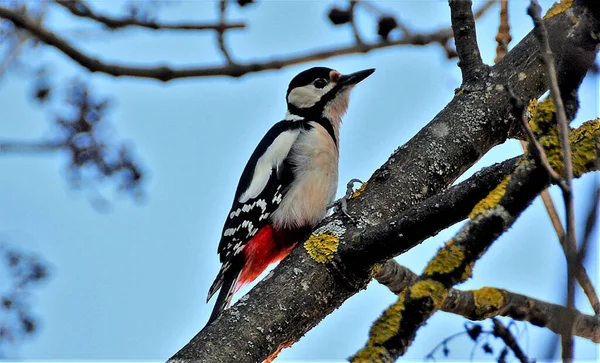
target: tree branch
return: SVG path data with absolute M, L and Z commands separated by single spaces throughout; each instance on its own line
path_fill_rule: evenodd
M 469 220 L 457 234 L 441 248 L 425 269 L 422 275 L 402 291 L 397 302 L 385 311 L 372 327 L 367 345 L 352 358 L 353 362 L 374 361 L 393 362 L 396 358 L 404 354 L 412 342 L 417 331 L 433 313 L 440 309 L 451 287 L 470 278 L 472 269 L 475 263 L 498 237 L 507 230 L 540 192 L 547 187 L 548 179 L 544 168 L 535 162 L 535 158 L 530 155 L 520 160 L 513 174 L 505 178 L 502 183 L 474 208 Z M 600 119 L 585 123 L 579 129 L 572 131 L 573 139 L 577 139 L 583 134 L 589 135 L 586 142 L 574 145 L 578 157 L 586 158 L 585 166 L 591 169 L 596 168 L 597 151 L 587 155 L 588 148 L 600 150 Z
M 55 48 L 91 72 L 99 72 L 114 76 L 125 76 L 156 79 L 165 82 L 180 78 L 222 76 L 240 77 L 246 74 L 269 70 L 280 69 L 289 66 L 351 54 L 362 53 L 367 53 L 373 50 L 406 45 L 425 45 L 438 42 L 443 47 L 452 36 L 452 29 L 442 29 L 435 32 L 419 34 L 406 34 L 398 40 L 384 42 L 356 44 L 335 47 L 323 50 L 313 50 L 305 54 L 282 57 L 252 62 L 228 64 L 223 66 L 208 66 L 177 69 L 165 65 L 156 67 L 134 66 L 128 66 L 105 62 L 82 52 L 66 40 L 28 18 L 8 8 L 0 6 L 0 17 L 10 20 L 15 26 L 25 29 L 44 43 Z
M 514 121 L 511 117 L 510 96 L 503 85 L 511 84 L 516 94 L 523 99 L 538 99 L 547 89 L 544 83 L 545 75 L 539 59 L 539 45 L 533 34 L 529 34 L 504 57 L 490 72 L 491 89 L 458 94 L 434 119 L 406 144 L 395 151 L 387 162 L 374 173 L 364 191 L 348 203 L 348 210 L 358 221 L 357 225 L 350 223 L 339 213 L 325 219 L 317 231 L 322 238 L 316 235 L 296 249 L 266 278 L 255 286 L 252 291 L 199 333 L 171 359 L 175 361 L 181 360 L 254 362 L 261 361 L 281 347 L 292 344 L 355 293 L 369 282 L 373 263 L 386 261 L 387 257 L 377 261 L 372 260 L 373 244 L 363 243 L 362 234 L 366 227 L 386 226 L 395 217 L 444 189 L 492 147 L 506 140 Z M 574 39 L 566 35 L 590 34 L 600 29 L 586 8 L 577 3 L 570 8 L 569 15 L 559 13 L 548 20 L 548 27 L 553 30 L 552 49 L 562 49 Z M 573 46 L 595 57 L 597 41 L 589 37 Z M 364 251 L 364 259 L 351 261 L 343 257 L 351 251 Z M 231 335 L 244 338 L 232 340 Z
M 458 65 L 461 69 L 463 81 L 463 88 L 468 89 L 478 83 L 482 82 L 488 74 L 489 67 L 483 63 L 478 46 L 477 41 L 475 25 L 475 20 L 471 9 L 472 5 L 471 0 L 449 0 L 449 4 L 451 12 L 451 20 L 454 37 L 459 60 Z
M 222 31 L 232 29 L 243 29 L 247 27 L 244 23 L 230 23 L 228 24 L 221 22 L 217 24 L 203 23 L 181 23 L 173 24 L 161 23 L 153 21 L 144 21 L 136 19 L 132 17 L 115 18 L 99 14 L 94 11 L 82 0 L 54 0 L 56 4 L 60 5 L 74 15 L 80 17 L 90 19 L 102 24 L 111 30 L 117 30 L 129 27 L 139 27 L 156 30 L 185 30 L 204 31 L 208 30 L 215 31 Z
M 220 50 L 222 54 L 225 58 L 228 64 L 232 64 L 234 63 L 227 48 L 225 44 L 225 32 L 223 28 L 217 32 L 217 38 Z M 227 0 L 219 0 L 219 24 L 225 24 L 226 13 L 227 9 Z
M 525 321 L 539 327 L 547 328 L 557 334 L 564 334 L 564 322 L 560 319 L 567 312 L 565 307 L 502 289 L 490 287 L 485 287 L 475 290 L 461 290 L 453 288 L 449 290 L 446 298 L 441 305 L 440 310 L 446 312 L 462 316 L 470 320 L 477 321 L 483 320 L 493 317 L 502 316 L 521 321 Z M 399 294 L 407 287 L 418 279 L 418 275 L 406 267 L 401 265 L 394 260 L 388 260 L 375 274 L 374 278 L 387 287 L 395 294 Z M 587 339 L 595 343 L 600 343 L 600 317 L 583 314 L 577 311 L 575 315 L 574 335 Z
M 9 153 L 36 153 L 52 151 L 56 151 L 65 146 L 65 142 L 49 141 L 37 141 L 33 142 L 25 141 L 8 141 L 0 140 L 0 156 Z
M 498 319 L 492 318 L 493 323 L 494 327 L 493 332 L 494 336 L 501 338 L 508 348 L 509 348 L 513 351 L 514 355 L 518 358 L 521 363 L 527 363 L 530 361 L 523 352 L 519 345 L 517 341 L 508 328 L 503 325 Z
M 500 0 L 500 4 L 501 8 L 500 13 L 500 23 L 497 35 L 495 39 L 497 43 L 496 52 L 496 56 L 494 60 L 494 64 L 500 61 L 508 51 L 508 44 L 512 41 L 512 37 L 510 33 L 510 29 L 508 9 L 508 0 Z

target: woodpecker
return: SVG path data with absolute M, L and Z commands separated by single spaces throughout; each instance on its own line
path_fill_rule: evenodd
M 285 118 L 271 127 L 253 152 L 242 173 L 229 214 L 224 225 L 218 251 L 222 266 L 209 291 L 207 301 L 220 289 L 219 294 L 208 324 L 215 320 L 230 303 L 232 296 L 244 285 L 254 280 L 271 264 L 279 261 L 288 255 L 299 241 L 307 236 L 326 214 L 328 205 L 335 199 L 338 181 L 339 131 L 342 118 L 348 107 L 350 91 L 358 83 L 373 73 L 373 68 L 346 75 L 326 67 L 314 67 L 300 73 L 291 80 L 287 92 L 287 112 Z

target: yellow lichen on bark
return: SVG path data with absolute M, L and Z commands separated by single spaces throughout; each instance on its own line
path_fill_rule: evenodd
M 319 235 L 312 234 L 309 238 L 304 244 L 304 247 L 308 253 L 316 262 L 320 263 L 324 263 L 333 259 L 338 249 L 339 243 L 339 238 L 332 234 L 328 233 L 323 233 Z
M 465 269 L 461 277 L 461 282 L 463 282 L 470 278 L 472 275 L 472 270 L 474 266 L 475 262 L 474 261 L 469 263 L 465 266 Z
M 484 287 L 477 290 L 472 291 L 474 299 L 476 310 L 476 314 L 481 317 L 486 317 L 486 315 L 492 312 L 496 311 L 503 306 L 504 302 L 504 296 L 502 292 L 498 289 L 490 287 Z
M 386 349 L 382 346 L 366 346 L 358 352 L 349 360 L 354 363 L 361 363 L 366 362 L 381 363 L 388 362 L 392 359 Z
M 548 161 L 558 174 L 562 174 L 564 167 L 558 128 L 553 120 L 553 116 L 556 112 L 556 108 L 551 98 L 549 97 L 539 103 L 533 101 L 529 102 L 528 111 L 531 115 L 529 123 L 532 130 L 537 137 L 540 144 L 545 150 Z M 585 123 L 570 133 L 569 137 L 571 145 L 574 175 L 576 177 L 580 176 L 587 171 L 589 167 L 598 157 L 598 150 L 600 147 L 600 119 L 585 122 Z
M 473 219 L 480 214 L 484 213 L 488 210 L 492 208 L 497 206 L 504 196 L 506 191 L 506 187 L 510 179 L 510 175 L 507 175 L 497 187 L 488 194 L 485 198 L 478 202 L 470 213 L 468 218 Z
M 397 302 L 384 311 L 383 315 L 375 321 L 370 331 L 367 346 L 372 346 L 381 345 L 391 338 L 398 334 L 400 328 L 401 316 L 405 308 L 405 299 L 406 293 L 404 290 L 399 296 Z
M 367 184 L 367 182 L 364 182 L 356 191 L 355 190 L 351 196 L 351 199 L 358 197 L 366 188 Z
M 453 271 L 457 268 L 461 266 L 465 258 L 464 253 L 460 248 L 453 244 L 447 244 L 444 248 L 440 249 L 432 261 L 430 261 L 424 271 L 424 275 L 431 276 L 438 274 L 445 274 L 449 273 Z
M 570 141 L 572 146 L 573 164 L 573 172 L 575 177 L 578 177 L 588 171 L 590 164 L 598 161 L 599 157 L 598 153 L 600 149 L 600 117 L 598 119 L 586 122 L 570 134 Z
M 579 177 L 589 169 L 590 164 L 598 159 L 598 150 L 600 147 L 600 119 L 588 121 L 570 133 L 569 137 L 571 145 L 573 169 L 573 173 L 575 177 Z M 555 169 L 557 173 L 562 174 L 564 167 L 559 137 L 557 128 L 553 127 L 548 134 L 540 138 L 540 143 L 546 151 L 547 158 L 551 166 Z
M 549 97 L 539 103 L 533 99 L 529 104 L 527 110 L 531 116 L 530 118 L 529 125 L 534 134 L 539 137 L 543 134 L 548 127 L 552 125 L 553 116 L 556 112 L 556 108 L 552 98 Z
M 555 2 L 543 18 L 543 20 L 546 20 L 551 18 L 552 17 L 562 13 L 571 7 L 573 3 L 573 0 L 562 0 L 559 2 Z
M 428 297 L 434 301 L 435 307 L 436 309 L 440 307 L 447 295 L 448 291 L 443 284 L 437 281 L 431 279 L 427 279 L 418 281 L 409 288 L 410 294 L 410 298 L 415 299 L 420 299 Z
M 371 276 L 374 277 L 376 276 L 381 269 L 383 265 L 384 264 L 378 263 L 377 263 L 372 267 L 371 272 Z

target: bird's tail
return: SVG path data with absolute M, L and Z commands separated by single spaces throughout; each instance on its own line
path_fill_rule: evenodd
M 211 315 L 207 324 L 208 325 L 212 323 L 221 313 L 224 309 L 228 308 L 231 302 L 233 295 L 236 291 L 236 287 L 240 272 L 230 274 L 226 273 L 221 280 L 218 276 L 213 285 L 214 288 L 215 284 L 220 285 L 220 291 Z M 211 287 L 211 291 L 209 294 L 209 298 L 217 291 Z

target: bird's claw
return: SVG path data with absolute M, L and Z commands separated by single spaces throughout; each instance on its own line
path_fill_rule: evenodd
M 341 198 L 331 203 L 328 207 L 328 209 L 333 208 L 337 211 L 341 210 L 343 214 L 347 217 L 352 221 L 356 220 L 348 213 L 347 206 L 347 201 L 351 199 L 355 191 L 354 186 L 355 183 L 359 183 L 364 184 L 360 179 L 353 178 L 347 183 L 347 187 L 345 195 Z

